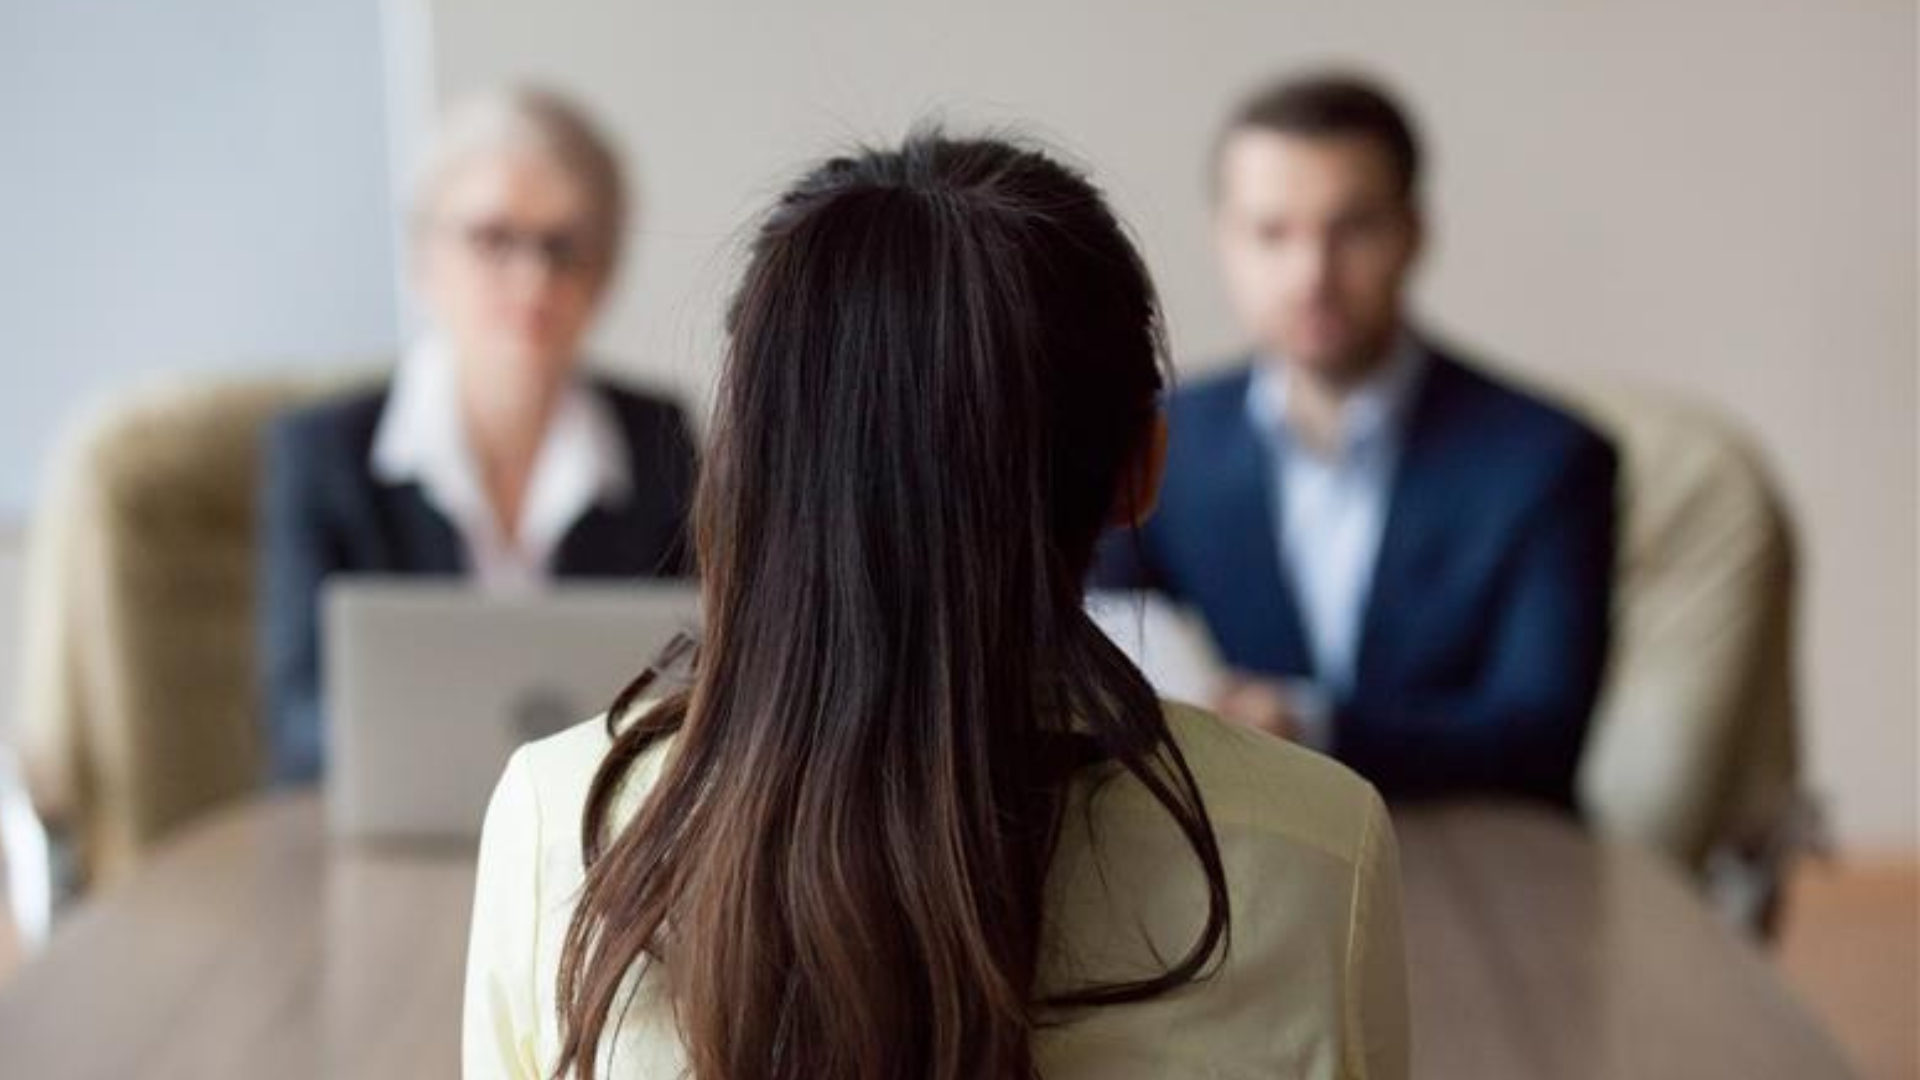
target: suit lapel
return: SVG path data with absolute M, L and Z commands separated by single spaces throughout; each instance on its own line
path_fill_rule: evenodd
M 1446 523 L 1461 504 L 1460 484 L 1472 480 L 1463 474 L 1453 445 L 1458 420 L 1452 402 L 1458 374 L 1451 361 L 1429 350 L 1430 361 L 1412 407 L 1391 486 L 1388 509 L 1366 603 L 1356 664 L 1356 688 L 1378 683 L 1378 668 L 1400 652 L 1399 634 L 1406 626 L 1405 611 L 1413 605 L 1442 556 Z
M 1243 393 L 1237 422 L 1226 426 L 1228 442 L 1220 459 L 1220 506 L 1225 508 L 1217 538 L 1220 578 L 1242 592 L 1240 602 L 1231 606 L 1246 622 L 1237 638 L 1254 650 L 1254 655 L 1242 656 L 1238 662 L 1261 670 L 1303 674 L 1312 670 L 1313 663 L 1290 580 L 1281 563 L 1279 553 L 1280 522 L 1271 458 L 1267 447 L 1245 413 Z
M 578 519 L 562 538 L 555 552 L 553 566 L 557 576 L 582 577 L 626 576 L 646 573 L 653 568 L 641 565 L 647 553 L 641 550 L 645 531 L 637 516 L 635 500 L 630 499 L 613 507 L 596 504 Z
M 462 541 L 452 524 L 429 503 L 418 484 L 409 483 L 395 486 L 379 485 L 390 523 L 395 550 L 392 554 L 395 567 L 425 574 L 457 575 L 466 572 L 469 560 Z

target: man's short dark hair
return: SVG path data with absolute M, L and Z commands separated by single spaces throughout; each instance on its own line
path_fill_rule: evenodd
M 1401 194 L 1411 200 L 1417 186 L 1421 162 L 1419 142 L 1405 112 L 1388 91 L 1363 76 L 1334 72 L 1283 78 L 1266 85 L 1245 99 L 1234 111 L 1216 142 L 1214 157 L 1216 182 L 1219 160 L 1227 141 L 1238 132 L 1253 130 L 1305 137 L 1357 136 L 1374 140 L 1387 152 Z

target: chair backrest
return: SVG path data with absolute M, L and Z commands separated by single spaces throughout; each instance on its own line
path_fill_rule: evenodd
M 131 392 L 105 403 L 69 428 L 29 533 L 19 722 L 29 781 L 41 812 L 75 848 L 81 876 L 94 883 L 117 875 L 158 838 L 204 809 L 255 789 L 260 777 L 254 650 L 255 498 L 262 427 L 282 410 L 367 377 L 310 375 L 188 380 Z
M 1795 549 L 1785 509 L 1757 453 L 1722 416 L 1664 395 L 1615 384 L 1561 385 L 1562 397 L 1613 437 L 1621 455 L 1621 538 L 1609 673 L 1578 781 L 1583 807 L 1602 830 L 1663 851 L 1699 871 L 1718 853 L 1769 848 L 1800 807 L 1794 660 Z

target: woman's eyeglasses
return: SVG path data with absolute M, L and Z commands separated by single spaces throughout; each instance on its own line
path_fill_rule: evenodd
M 523 229 L 501 222 L 482 221 L 455 226 L 456 233 L 469 250 L 491 266 L 504 269 L 523 258 L 530 258 L 555 275 L 579 274 L 597 268 L 601 260 L 593 245 L 576 230 L 564 229 L 542 230 Z

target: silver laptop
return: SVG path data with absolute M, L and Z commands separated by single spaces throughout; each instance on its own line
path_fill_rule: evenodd
M 330 828 L 339 838 L 378 842 L 469 842 L 477 836 L 493 788 L 514 748 L 597 715 L 676 635 L 696 630 L 700 601 L 693 585 L 615 582 L 559 585 L 544 591 L 508 596 L 487 595 L 463 583 L 417 579 L 343 576 L 329 580 L 324 598 L 325 690 L 328 735 L 327 798 Z

